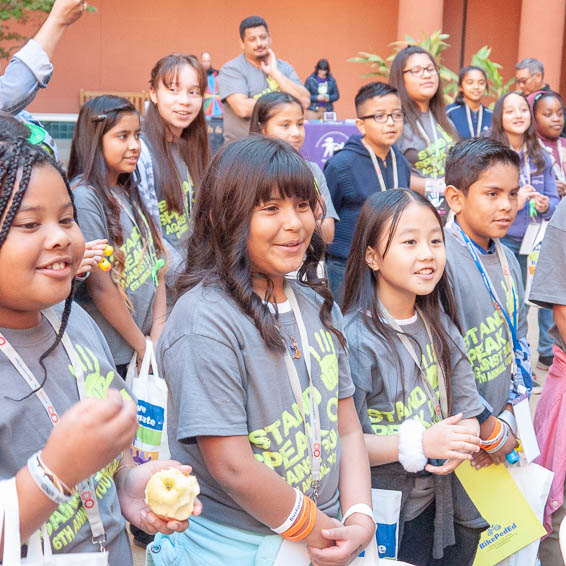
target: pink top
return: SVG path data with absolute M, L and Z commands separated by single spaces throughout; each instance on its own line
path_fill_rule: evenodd
M 554 361 L 548 373 L 541 397 L 537 406 L 534 419 L 534 426 L 541 454 L 535 462 L 554 472 L 554 476 L 544 513 L 544 526 L 549 534 L 552 530 L 551 515 L 563 504 L 564 494 L 564 485 L 566 476 L 566 355 L 559 347 L 553 345 Z

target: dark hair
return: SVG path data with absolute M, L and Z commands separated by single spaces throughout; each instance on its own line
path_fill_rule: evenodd
M 396 55 L 391 65 L 389 77 L 389 83 L 397 89 L 399 94 L 405 116 L 406 121 L 415 132 L 420 133 L 416 125 L 420 117 L 419 109 L 415 101 L 411 99 L 406 90 L 404 78 L 404 68 L 407 61 L 412 55 L 419 54 L 423 54 L 428 56 L 435 68 L 439 78 L 439 85 L 436 92 L 429 102 L 429 107 L 434 117 L 446 133 L 456 140 L 458 135 L 451 121 L 447 116 L 443 92 L 443 87 L 438 68 L 435 60 L 429 52 L 418 46 L 409 46 L 399 51 Z
M 478 71 L 482 73 L 485 79 L 486 83 L 486 94 L 488 91 L 488 80 L 487 75 L 484 69 L 478 66 L 473 65 L 469 65 L 464 67 L 460 69 L 458 76 L 458 93 L 454 101 L 455 104 L 462 105 L 464 102 L 464 97 L 462 87 L 463 82 L 467 74 L 472 71 Z
M 126 114 L 138 114 L 132 103 L 126 99 L 117 96 L 103 95 L 87 101 L 80 111 L 73 137 L 69 162 L 68 173 L 75 186 L 86 185 L 95 192 L 103 204 L 111 243 L 115 244 L 112 277 L 127 304 L 131 307 L 131 303 L 120 283 L 125 269 L 125 254 L 120 248 L 124 242 L 122 227 L 120 221 L 121 207 L 107 180 L 108 168 L 103 155 L 102 138 Z M 160 233 L 142 200 L 133 174 L 123 173 L 118 176 L 118 186 L 122 188 L 132 206 L 132 211 L 141 234 L 148 243 L 152 238 L 159 256 L 165 254 Z M 145 221 L 141 215 L 145 218 L 150 230 L 148 235 Z
M 324 58 L 318 60 L 315 66 L 314 72 L 315 76 L 317 74 L 319 70 L 323 70 L 327 71 L 328 77 L 330 74 L 330 66 L 328 60 Z
M 30 136 L 31 132 L 27 125 L 17 119 L 13 115 L 0 111 L 0 140 L 7 140 L 21 138 L 27 139 Z
M 194 227 L 188 241 L 187 259 L 184 270 L 177 279 L 177 295 L 181 294 L 199 284 L 220 286 L 232 297 L 244 313 L 251 318 L 269 349 L 284 350 L 274 316 L 262 299 L 269 301 L 273 295 L 273 284 L 266 275 L 253 272 L 248 253 L 249 225 L 255 206 L 270 199 L 275 186 L 284 197 L 294 196 L 307 200 L 314 211 L 318 201 L 313 174 L 301 156 L 286 141 L 253 135 L 224 145 L 214 157 L 205 172 L 197 195 L 193 217 Z M 331 313 L 334 301 L 325 281 L 317 276 L 317 266 L 323 256 L 325 246 L 321 235 L 317 229 L 313 235 L 298 276 L 299 283 L 316 291 L 323 299 L 320 310 L 320 319 L 325 328 L 334 333 L 344 346 L 345 341 L 341 333 L 333 327 Z M 266 297 L 259 297 L 253 290 L 252 277 L 265 277 L 268 283 Z
M 545 90 L 541 90 L 534 94 L 532 101 L 532 111 L 536 121 L 536 109 L 540 101 L 544 100 L 546 98 L 555 98 L 559 101 L 562 106 L 564 106 L 563 98 L 559 93 L 551 90 L 547 91 Z M 529 100 L 531 95 L 528 96 Z
M 168 210 L 183 213 L 185 209 L 184 201 L 186 197 L 182 187 L 182 181 L 179 175 L 167 138 L 167 125 L 159 113 L 157 106 L 150 100 L 148 108 L 143 121 L 144 138 L 150 147 L 159 175 L 159 182 L 167 204 Z M 185 163 L 196 186 L 209 159 L 209 150 L 208 137 L 203 105 L 190 125 L 183 130 L 177 143 L 179 151 Z M 205 73 L 197 57 L 193 55 L 179 54 L 174 53 L 160 59 L 152 69 L 150 81 L 151 88 L 157 90 L 160 82 L 168 88 L 175 82 L 180 68 L 186 65 L 191 66 L 197 73 L 200 93 L 203 97 L 207 86 Z
M 254 107 L 251 118 L 250 123 L 249 133 L 263 134 L 263 130 L 268 122 L 274 115 L 278 108 L 290 104 L 295 104 L 300 108 L 302 113 L 304 113 L 303 107 L 300 101 L 294 96 L 288 93 L 281 91 L 267 93 L 260 97 L 257 101 Z
M 245 36 L 245 31 L 250 28 L 260 27 L 261 26 L 265 27 L 266 31 L 269 33 L 268 26 L 266 22 L 262 17 L 258 16 L 249 16 L 242 20 L 239 26 L 239 30 L 240 38 L 243 40 Z
M 73 200 L 67 177 L 58 163 L 50 157 L 48 153 L 39 146 L 31 145 L 24 137 L 12 138 L 5 137 L 0 143 L 0 218 L 3 218 L 0 230 L 0 247 L 5 243 L 12 225 L 28 188 L 33 168 L 50 166 L 57 171 L 61 177 L 71 201 Z M 73 291 L 71 285 L 71 290 L 65 302 L 61 319 L 61 325 L 53 343 L 38 359 L 44 373 L 43 378 L 37 389 L 32 391 L 21 399 L 6 398 L 16 401 L 24 400 L 43 388 L 47 378 L 47 372 L 44 362 L 45 358 L 55 350 L 61 341 L 66 328 L 72 307 Z M 73 204 L 73 216 L 76 222 L 76 210 Z M 21 178 L 17 184 L 17 175 L 21 170 Z
M 541 174 L 546 169 L 547 163 L 545 157 L 545 153 L 540 144 L 536 135 L 535 126 L 535 119 L 533 113 L 526 97 L 518 92 L 513 91 L 506 93 L 497 100 L 493 111 L 491 137 L 509 147 L 509 140 L 503 128 L 502 120 L 504 104 L 506 98 L 512 95 L 521 97 L 527 105 L 531 119 L 529 127 L 523 135 L 526 143 L 529 159 L 532 160 L 536 168 L 535 174 Z
M 355 104 L 356 112 L 359 118 L 361 106 L 368 100 L 378 97 L 383 97 L 390 94 L 394 94 L 399 96 L 397 89 L 387 83 L 378 81 L 374 81 L 360 87 L 355 97 Z
M 363 206 L 358 220 L 346 269 L 344 283 L 345 294 L 342 312 L 362 312 L 364 323 L 368 330 L 380 339 L 384 339 L 393 353 L 397 351 L 397 332 L 381 319 L 379 305 L 379 298 L 377 294 L 377 275 L 367 264 L 365 259 L 367 247 L 375 248 L 384 235 L 384 230 L 389 229 L 383 257 L 387 254 L 402 214 L 410 204 L 415 203 L 427 208 L 432 212 L 442 229 L 442 222 L 435 207 L 421 195 L 409 189 L 399 189 L 385 192 L 377 192 L 370 195 Z M 451 395 L 450 378 L 452 374 L 452 367 L 449 340 L 456 346 L 443 327 L 440 314 L 443 310 L 459 329 L 455 300 L 445 271 L 433 291 L 427 295 L 416 295 L 416 305 L 421 309 L 431 327 L 433 344 L 438 357 L 438 361 L 445 375 L 448 400 L 448 411 L 451 412 Z M 403 396 L 405 393 L 401 361 L 397 353 L 397 363 L 403 388 Z M 364 316 L 368 312 L 372 316 Z
M 497 164 L 508 164 L 520 169 L 520 160 L 518 154 L 508 146 L 492 138 L 472 138 L 461 141 L 451 148 L 447 157 L 445 167 L 445 181 L 447 185 L 452 185 L 466 194 L 471 185 L 475 183 L 484 171 Z

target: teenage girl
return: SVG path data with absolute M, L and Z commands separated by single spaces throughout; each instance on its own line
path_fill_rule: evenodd
M 444 187 L 444 165 L 449 148 L 453 145 L 457 135 L 451 121 L 447 117 L 438 67 L 433 57 L 425 50 L 417 46 L 409 46 L 398 52 L 392 63 L 389 78 L 390 84 L 398 90 L 405 116 L 403 132 L 396 145 L 404 154 L 411 166 L 411 188 L 424 195 L 427 183 L 430 189 L 433 184 Z M 443 203 L 438 206 L 444 207 Z
M 158 346 L 158 360 L 170 391 L 168 430 L 172 453 L 193 465 L 200 482 L 204 514 L 196 529 L 168 540 L 158 537 L 149 551 L 156 564 L 173 564 L 164 557 L 177 553 L 175 564 L 207 566 L 273 564 L 277 553 L 287 551 L 291 541 L 300 541 L 314 563 L 332 566 L 349 563 L 374 537 L 367 455 L 352 396 L 354 389 L 349 372 L 339 310 L 316 270 L 325 246 L 315 227 L 314 211 L 319 201 L 311 170 L 294 150 L 279 140 L 255 136 L 228 144 L 219 150 L 204 174 L 195 205 L 194 230 L 189 239 L 187 255 L 192 258 L 178 281 L 180 296 L 174 306 Z M 299 268 L 299 277 L 287 280 L 284 275 Z M 337 519 L 341 510 L 346 520 L 343 528 Z M 283 561 L 278 564 L 302 564 L 297 561 Z
M 556 179 L 552 169 L 552 162 L 549 156 L 539 143 L 536 135 L 533 117 L 527 100 L 522 94 L 511 92 L 502 96 L 497 102 L 494 108 L 491 137 L 515 150 L 521 158 L 520 185 L 518 196 L 518 212 L 515 220 L 502 240 L 515 254 L 520 264 L 524 284 L 526 284 L 527 272 L 527 254 L 519 254 L 523 239 L 530 224 L 539 224 L 544 220 L 550 219 L 559 201 L 556 185 Z M 550 309 L 539 309 L 538 315 L 539 331 L 539 342 L 538 346 L 539 360 L 536 366 L 543 370 L 548 369 L 553 360 L 552 347 L 553 341 L 548 332 L 553 321 Z M 540 393 L 542 389 L 533 381 L 533 392 Z
M 553 171 L 555 175 L 558 195 L 562 198 L 566 192 L 566 141 L 561 136 L 564 125 L 564 105 L 562 97 L 554 91 L 539 91 L 527 96 L 535 121 L 535 130 L 540 143 L 550 156 L 553 163 Z
M 156 342 L 165 320 L 165 289 L 162 266 L 165 255 L 159 232 L 140 197 L 133 177 L 140 151 L 140 118 L 132 104 L 125 99 L 113 96 L 102 96 L 89 101 L 81 108 L 72 143 L 69 165 L 69 176 L 73 181 L 73 193 L 76 204 L 79 223 L 84 236 L 88 239 L 105 238 L 114 249 L 109 272 L 95 267 L 77 295 L 77 300 L 96 321 L 106 338 L 119 372 L 123 376 L 134 351 L 143 359 L 147 335 Z
M 305 140 L 304 115 L 304 108 L 298 99 L 292 95 L 284 92 L 271 92 L 259 98 L 254 107 L 250 124 L 250 132 L 278 138 L 287 142 L 299 152 Z M 323 236 L 326 243 L 331 243 L 334 238 L 334 227 L 339 218 L 333 205 L 324 174 L 316 162 L 306 161 L 313 173 L 316 185 L 322 196 L 326 207 L 326 213 L 321 224 Z
M 488 87 L 487 75 L 481 67 L 475 66 L 466 66 L 460 70 L 458 78 L 458 93 L 453 103 L 447 107 L 447 113 L 461 139 L 479 137 L 483 131 L 487 130 L 491 127 L 492 111 L 482 104 L 482 98 L 487 93 Z
M 406 189 L 371 194 L 363 206 L 358 222 L 346 271 L 344 305 L 346 334 L 350 350 L 350 366 L 356 388 L 355 401 L 364 432 L 371 465 L 372 488 L 402 491 L 398 558 L 417 565 L 471 565 L 484 523 L 452 472 L 463 460 L 470 460 L 479 449 L 479 425 L 476 417 L 485 410 L 478 395 L 463 339 L 456 324 L 456 309 L 445 271 L 446 258 L 441 220 L 435 208 L 419 194 Z
M 207 85 L 205 73 L 197 57 L 193 55 L 172 54 L 160 59 L 152 69 L 150 81 L 150 102 L 144 117 L 142 147 L 138 167 L 140 178 L 140 194 L 148 210 L 161 230 L 162 237 L 168 254 L 168 268 L 166 280 L 168 305 L 172 305 L 174 280 L 184 254 L 183 240 L 187 238 L 195 195 L 194 188 L 198 183 L 209 158 L 208 136 L 203 107 L 203 98 Z
M 150 532 L 180 530 L 187 528 L 187 522 L 163 522 L 150 512 L 144 502 L 145 485 L 153 472 L 168 465 L 161 462 L 135 467 L 128 448 L 137 426 L 136 409 L 117 374 L 103 335 L 94 322 L 71 298 L 72 280 L 83 258 L 84 240 L 78 227 L 70 189 L 63 171 L 44 151 L 21 138 L 16 141 L 0 141 L 0 218 L 0 262 L 11 267 L 0 272 L 0 388 L 0 480 L 15 476 L 19 502 L 21 539 L 26 540 L 45 521 L 54 552 L 96 552 L 100 547 L 91 538 L 105 536 L 111 564 L 132 565 L 132 558 L 125 526 L 126 519 Z M 43 471 L 48 469 L 52 478 L 42 479 Z M 96 521 L 100 517 L 102 528 Z

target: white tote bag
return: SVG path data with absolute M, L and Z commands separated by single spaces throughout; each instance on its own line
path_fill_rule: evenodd
M 108 566 L 108 552 L 96 552 L 53 554 L 46 526 L 42 526 L 43 538 L 43 548 L 38 530 L 29 539 L 27 558 L 21 560 L 21 548 L 19 514 L 19 509 L 15 477 L 7 480 L 0 481 L 0 533 L 4 532 L 4 548 L 2 559 L 2 566 Z
M 128 368 L 126 379 L 126 384 L 130 389 L 137 400 L 138 429 L 132 447 L 132 453 L 135 461 L 139 464 L 158 459 L 165 460 L 170 459 L 170 453 L 167 435 L 167 386 L 165 380 L 160 377 L 155 356 L 153 342 L 146 338 L 146 348 L 139 374 L 137 372 L 137 354 L 133 356 Z

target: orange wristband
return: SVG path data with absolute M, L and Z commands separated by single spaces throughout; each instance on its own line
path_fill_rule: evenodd
M 317 508 L 312 499 L 305 497 L 308 505 L 308 520 L 305 527 L 293 536 L 286 536 L 287 539 L 294 542 L 300 541 L 306 538 L 312 531 L 315 525 Z
M 281 534 L 282 537 L 288 539 L 293 536 L 296 536 L 304 527 L 307 522 L 308 518 L 308 498 L 305 496 L 303 500 L 303 504 L 300 512 L 295 522 L 288 530 Z

